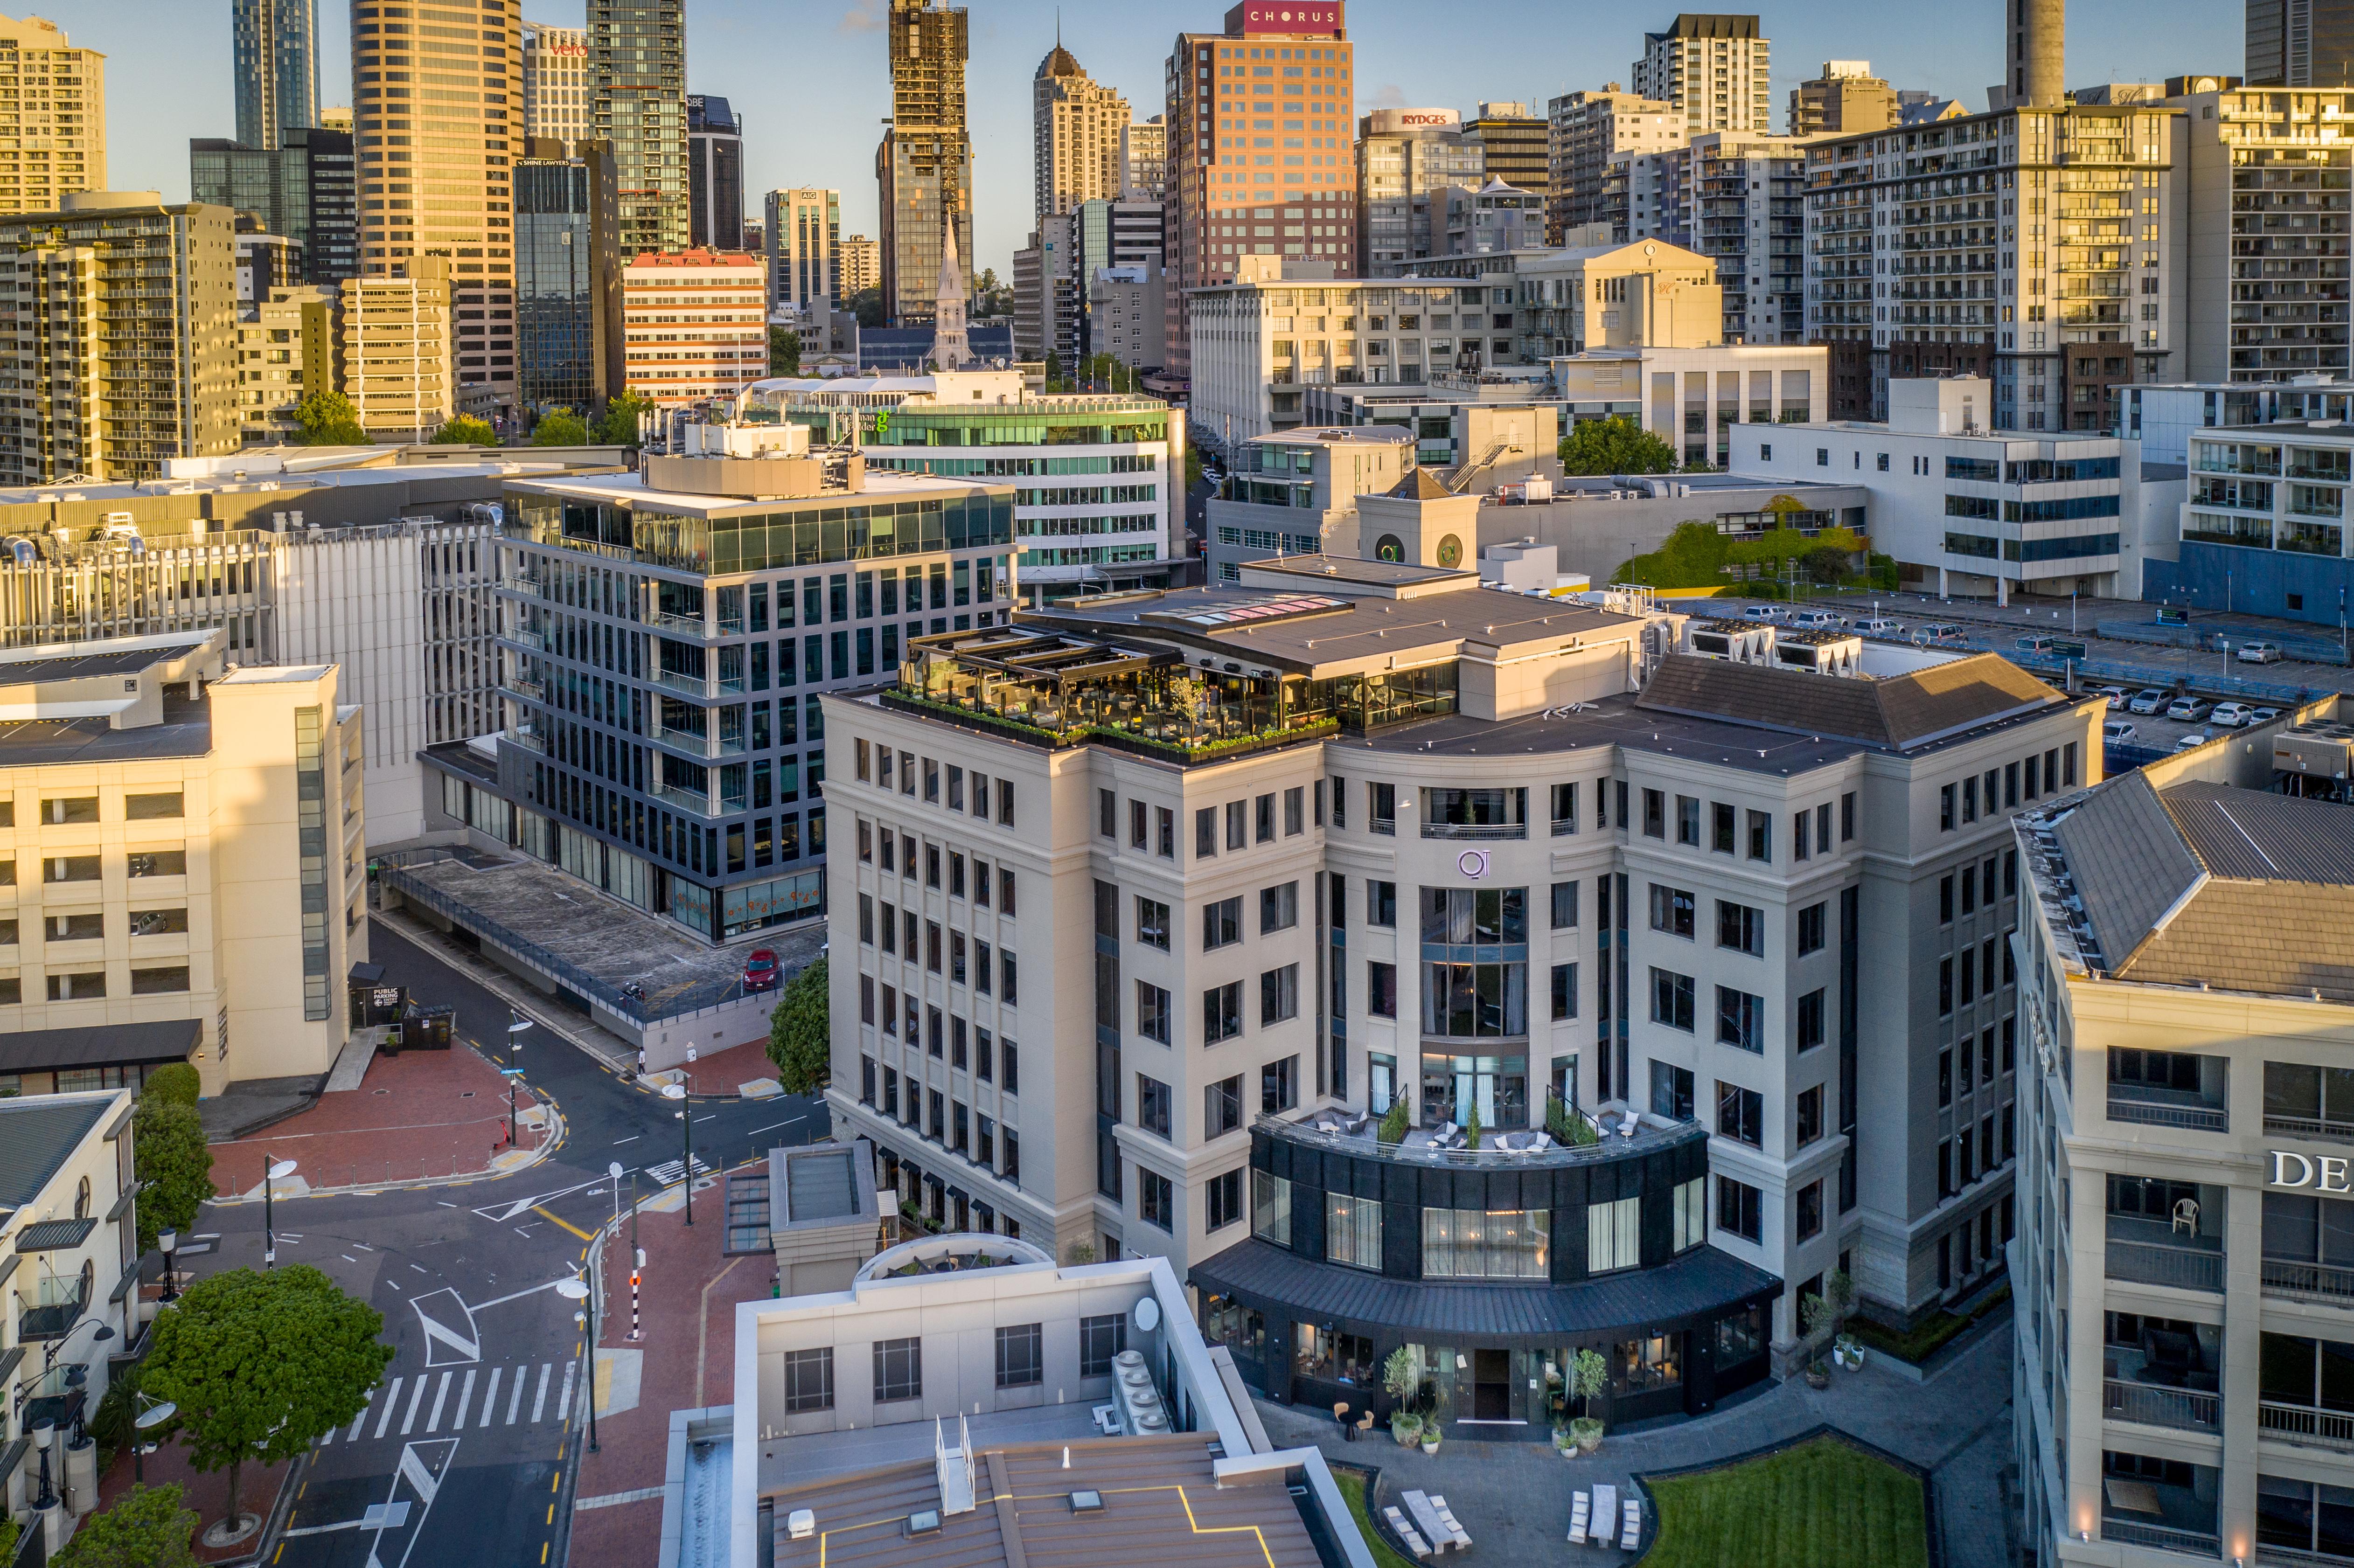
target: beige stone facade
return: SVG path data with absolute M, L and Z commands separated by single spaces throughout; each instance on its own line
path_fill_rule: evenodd
M 0 89 L 11 91 L 13 147 L 0 154 L 0 212 L 39 212 L 55 209 L 68 194 L 105 189 L 108 176 L 104 74 L 106 56 L 90 48 L 71 47 L 64 30 L 44 17 L 0 18 Z

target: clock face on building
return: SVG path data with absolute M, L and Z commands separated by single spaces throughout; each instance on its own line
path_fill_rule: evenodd
M 1450 534 L 1442 537 L 1437 547 L 1437 562 L 1441 567 L 1453 568 L 1461 565 L 1463 552 L 1461 542 L 1457 535 Z

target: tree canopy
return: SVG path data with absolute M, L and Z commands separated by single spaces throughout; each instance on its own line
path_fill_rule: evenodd
M 769 358 L 768 374 L 773 376 L 799 376 L 802 345 L 801 334 L 792 329 L 772 324 L 769 329 Z
M 1083 363 L 1079 371 L 1079 383 L 1088 390 L 1114 393 L 1133 393 L 1137 388 L 1137 376 L 1135 370 L 1108 352 L 1094 355 Z
M 500 438 L 489 423 L 472 416 L 459 415 L 447 421 L 429 439 L 429 445 L 466 445 L 493 447 L 501 445 Z
M 1847 579 L 1851 556 L 1864 550 L 1864 540 L 1844 526 L 1825 527 L 1811 535 L 1797 528 L 1773 528 L 1748 539 L 1723 535 L 1712 522 L 1693 520 L 1680 524 L 1657 550 L 1634 556 L 1614 575 L 1613 580 L 1665 588 L 1718 587 L 1776 581 L 1790 575 L 1791 562 L 1800 580 L 1835 585 Z
M 177 1404 L 175 1425 L 197 1471 L 229 1470 L 228 1517 L 238 1518 L 241 1466 L 248 1461 L 271 1465 L 302 1453 L 331 1430 L 356 1417 L 395 1352 L 379 1340 L 383 1317 L 365 1302 L 347 1297 L 324 1272 L 297 1264 L 266 1273 L 246 1268 L 213 1275 L 194 1285 L 153 1324 L 153 1344 L 140 1382 L 144 1393 Z
M 175 1484 L 158 1487 L 140 1486 L 119 1497 L 111 1506 L 85 1520 L 61 1552 L 48 1560 L 53 1568 L 197 1568 L 200 1562 L 191 1544 L 199 1516 L 183 1506 L 183 1488 Z
M 360 425 L 354 406 L 345 394 L 331 389 L 309 392 L 297 406 L 294 418 L 299 430 L 299 444 L 335 446 L 373 444 L 372 439 Z
M 583 419 L 569 408 L 557 407 L 544 413 L 534 431 L 533 445 L 540 447 L 575 447 L 588 444 L 588 430 Z
M 1673 448 L 1660 437 L 1641 428 L 1632 420 L 1622 417 L 1606 419 L 1577 421 L 1560 443 L 1558 454 L 1565 472 L 1573 476 L 1664 473 L 1675 471 L 1680 464 Z
M 860 290 L 845 302 L 845 307 L 855 314 L 862 328 L 879 329 L 886 324 L 885 302 L 880 287 Z
M 193 1107 L 201 1096 L 201 1078 L 195 1065 L 186 1062 L 172 1062 L 148 1071 L 139 1089 L 142 1100 L 150 1098 L 176 1101 Z
M 202 1203 L 215 1196 L 216 1189 L 210 1178 L 212 1160 L 197 1109 L 193 1105 L 151 1093 L 140 1098 L 133 1120 L 134 1170 L 142 1187 L 136 1204 L 139 1251 L 143 1255 L 155 1247 L 158 1235 L 164 1230 L 186 1232 L 193 1225 Z
M 639 415 L 650 406 L 645 399 L 625 393 L 610 400 L 595 429 L 596 439 L 600 444 L 636 447 L 639 443 Z
M 786 1094 L 812 1094 L 828 1080 L 830 1065 L 830 1001 L 828 960 L 819 958 L 787 984 L 772 1014 L 769 1054 L 779 1071 L 779 1081 Z

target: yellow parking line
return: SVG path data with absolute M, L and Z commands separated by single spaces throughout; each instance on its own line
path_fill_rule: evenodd
M 543 1206 L 535 1205 L 532 1212 L 539 1213 L 568 1232 L 584 1240 L 591 1240 L 590 1234 L 582 1230 L 547 1210 Z

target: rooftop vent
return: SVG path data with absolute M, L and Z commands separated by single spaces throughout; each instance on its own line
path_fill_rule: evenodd
M 1076 1489 L 1069 1494 L 1070 1508 L 1075 1514 L 1104 1511 L 1106 1506 L 1099 1489 Z

